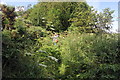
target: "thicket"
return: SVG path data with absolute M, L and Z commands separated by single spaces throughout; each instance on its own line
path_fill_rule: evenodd
M 90 34 L 79 34 L 71 33 L 66 35 L 68 36 L 61 35 L 59 39 L 59 41 L 57 45 L 53 45 L 52 40 L 50 37 L 41 38 L 33 40 L 28 37 L 20 38 L 17 41 L 16 39 L 11 37 L 8 31 L 6 35 L 3 31 L 3 55 L 2 53 L 3 59 L 3 77 L 10 78 L 41 78 L 60 79 L 66 79 L 70 80 L 75 79 L 88 80 L 86 79 L 95 80 L 102 80 L 111 79 L 116 80 L 120 79 L 119 75 L 120 75 L 119 70 L 120 72 L 120 61 L 119 56 L 120 58 L 119 50 L 118 35 L 116 34 L 104 34 L 100 35 Z
M 104 33 L 106 28 L 107 30 L 112 25 L 105 25 L 105 23 L 110 22 L 111 22 L 112 16 L 110 15 L 103 18 L 103 24 L 104 28 L 99 28 L 98 23 L 95 25 L 97 28 L 92 28 L 94 24 L 95 23 L 96 24 L 96 21 L 91 23 L 93 24 L 87 24 L 90 23 L 89 18 L 87 21 L 86 18 L 92 16 L 93 14 L 89 16 L 84 15 L 80 17 L 77 16 L 82 15 L 81 11 L 85 12 L 86 14 L 89 13 L 90 7 L 84 3 L 80 3 L 81 8 L 79 8 L 74 5 L 79 3 L 66 3 L 68 4 L 63 3 L 57 4 L 59 3 L 52 3 L 49 5 L 45 5 L 49 3 L 41 4 L 41 3 L 34 6 L 36 7 L 40 5 L 45 6 L 49 6 L 48 10 L 49 9 L 47 14 L 51 14 L 54 13 L 54 15 L 48 15 L 45 17 L 49 17 L 47 21 L 53 21 L 53 23 L 47 24 L 49 23 L 43 24 L 42 19 L 45 16 L 42 16 L 44 12 L 40 11 L 41 9 L 37 8 L 32 8 L 27 11 L 29 12 L 25 12 L 21 13 L 22 15 L 17 14 L 22 17 L 15 18 L 15 22 L 10 25 L 10 23 L 4 23 L 5 27 L 10 27 L 10 29 L 8 28 L 4 28 L 2 32 L 2 68 L 3 78 L 30 78 L 47 79 L 68 80 L 118 80 L 120 79 L 119 74 L 120 76 L 120 49 L 119 51 L 120 45 L 119 34 L 115 33 Z M 52 36 L 52 32 L 59 32 L 59 36 L 57 45 L 53 44 L 51 36 Z M 70 11 L 76 9 L 75 10 L 79 11 L 70 15 L 73 17 L 70 17 L 69 12 Z M 98 16 L 95 16 L 99 19 L 103 16 L 102 13 Z M 61 8 L 64 10 L 57 10 L 56 12 L 56 8 Z M 34 17 L 32 14 L 36 13 L 41 16 L 34 15 Z M 41 7 L 44 11 L 44 8 L 47 12 L 46 7 Z M 109 9 L 105 9 L 108 15 Z M 88 27 L 93 29 L 91 30 L 93 31 L 89 31 Z M 67 8 L 68 12 L 64 13 L 64 12 Z M 74 22 L 69 22 L 68 20 L 72 20 Z M 51 7 L 55 6 L 55 8 L 51 9 Z M 2 16 L 5 17 L 6 13 Z M 110 14 L 112 14 L 112 11 L 110 11 Z M 80 23 L 83 22 L 86 21 L 86 23 Z M 55 27 L 51 26 L 55 24 Z M 108 21 L 105 19 L 109 18 Z M 7 25 L 5 24 L 9 24 L 9 26 Z M 10 18 L 8 17 L 5 19 Z M 91 32 L 94 31 L 95 29 L 95 32 Z M 81 24 L 83 25 L 78 25 Z M 60 29 L 61 31 L 58 30 Z

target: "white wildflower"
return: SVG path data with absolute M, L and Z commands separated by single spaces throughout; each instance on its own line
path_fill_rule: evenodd
M 47 67 L 47 66 L 43 64 L 39 64 L 39 66 Z
M 52 56 L 48 56 L 48 57 L 57 62 L 58 62 L 58 58 L 57 60 L 56 58 Z

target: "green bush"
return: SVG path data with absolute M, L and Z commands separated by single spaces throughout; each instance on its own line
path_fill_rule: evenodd
M 120 74 L 119 72 L 120 68 L 118 68 L 119 66 L 119 61 L 118 56 L 119 58 L 118 47 L 118 37 L 117 35 L 105 34 L 100 35 L 90 34 L 81 34 L 69 33 L 66 38 L 61 38 L 61 44 L 62 42 L 61 49 L 61 53 L 62 63 L 60 68 L 60 72 L 62 79 L 71 79 L 89 80 L 87 79 L 94 80 L 104 80 L 109 79 L 118 80 L 119 78 L 118 74 L 119 75 Z
M 41 47 L 41 43 L 40 43 L 34 39 L 38 39 L 36 38 L 32 38 L 33 33 L 29 34 L 29 33 L 25 27 L 20 27 L 22 28 L 18 28 L 15 30 L 10 31 L 8 30 L 3 30 L 2 35 L 2 54 L 3 52 L 2 56 L 3 72 L 3 77 L 8 78 L 14 78 L 21 77 L 19 78 L 33 77 L 38 76 L 33 72 L 37 71 L 38 68 L 35 69 L 35 65 L 37 67 L 32 60 L 31 57 L 26 57 L 26 53 L 32 53 L 36 51 L 36 49 L 40 48 Z M 31 69 L 31 67 L 33 68 L 34 66 L 34 70 Z M 34 74 L 34 76 L 32 75 L 33 74 Z
M 47 32 L 41 28 L 39 27 L 35 27 L 27 28 L 23 28 L 10 31 L 6 30 L 3 30 L 2 34 L 3 40 L 2 42 L 3 46 L 2 53 L 3 51 L 2 59 L 3 57 L 3 77 L 8 78 L 48 78 L 52 79 L 73 80 L 118 80 L 120 79 L 119 74 L 120 76 L 120 61 L 119 56 L 120 58 L 119 49 L 119 44 L 120 42 L 118 38 L 118 34 L 101 34 L 97 35 L 92 33 L 88 34 L 87 33 L 69 32 L 61 33 L 59 37 L 59 42 L 55 45 L 54 46 L 51 37 L 51 32 Z M 21 34 L 20 30 L 26 32 L 23 34 Z M 42 31 L 44 33 L 41 35 Z

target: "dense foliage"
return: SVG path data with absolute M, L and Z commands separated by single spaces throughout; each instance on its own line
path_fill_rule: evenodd
M 42 26 L 47 30 L 58 31 L 56 32 L 64 31 L 68 29 L 68 27 L 78 27 L 81 32 L 90 32 L 88 33 L 92 32 L 92 33 L 104 31 L 103 29 L 105 29 L 107 30 L 111 28 L 112 22 L 111 24 L 112 20 L 112 14 L 114 11 L 109 9 L 109 8 L 104 9 L 103 12 L 98 13 L 98 12 L 94 10 L 94 8 L 90 6 L 85 2 L 63 2 L 59 3 L 55 2 L 51 3 L 53 2 L 49 2 L 44 3 L 39 3 L 33 7 L 34 8 L 28 10 L 26 13 L 29 13 L 26 18 L 31 21 L 32 21 L 32 24 L 36 26 Z
M 2 17 L 2 23 L 3 29 L 5 29 L 10 30 L 14 28 L 13 26 L 14 24 L 16 13 L 14 12 L 15 8 L 10 6 L 2 5 L 0 5 L 1 10 L 3 14 Z
M 3 28 L 2 35 L 2 58 L 3 78 L 40 78 L 44 80 L 45 79 L 66 80 L 118 80 L 120 79 L 119 74 L 120 76 L 120 49 L 119 51 L 120 45 L 119 34 L 115 33 L 105 33 L 106 29 L 110 29 L 111 28 L 112 16 L 113 11 L 112 11 L 108 8 L 104 9 L 103 12 L 99 13 L 96 11 L 86 3 L 84 2 L 77 3 L 71 2 L 65 2 L 67 3 L 61 2 L 63 3 L 40 3 L 36 4 L 33 8 L 27 10 L 27 11 L 19 13 L 13 11 L 12 13 L 19 14 L 20 17 L 15 18 L 15 16 L 14 15 L 10 15 L 14 17 L 8 20 L 10 21 L 14 20 L 14 24 L 8 26 L 11 27 L 15 27 L 9 29 Z M 52 38 L 53 32 L 58 32 L 59 36 L 57 45 L 54 45 Z M 6 17 L 4 12 L 2 17 Z M 7 23 L 3 23 L 4 26 Z M 6 12 L 7 13 L 10 11 Z

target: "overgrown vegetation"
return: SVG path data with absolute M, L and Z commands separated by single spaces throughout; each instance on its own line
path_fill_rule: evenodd
M 98 13 L 91 7 L 85 2 L 78 2 L 80 3 L 72 2 L 65 2 L 67 3 L 61 2 L 63 3 L 40 3 L 36 4 L 33 8 L 27 10 L 27 11 L 19 13 L 14 11 L 14 7 L 13 9 L 9 9 L 8 5 L 0 8 L 2 8 L 3 16 L 3 23 L 4 27 L 2 33 L 2 67 L 3 79 L 6 78 L 39 78 L 43 79 L 68 80 L 118 80 L 120 79 L 119 74 L 120 76 L 120 50 L 119 52 L 120 45 L 119 34 L 115 33 L 109 33 L 105 32 L 111 28 L 112 19 L 112 15 L 113 11 L 108 8 L 104 9 L 103 12 Z M 52 41 L 52 37 L 53 32 L 55 32 L 59 34 L 58 42 L 55 46 Z M 9 14 L 16 14 L 17 18 L 9 18 L 8 14 L 3 13 L 5 12 L 3 11 L 7 9 L 8 6 L 8 10 L 13 10 L 6 13 L 12 12 Z M 8 20 L 8 23 L 5 23 L 6 20 Z M 11 25 L 10 21 L 13 21 Z

